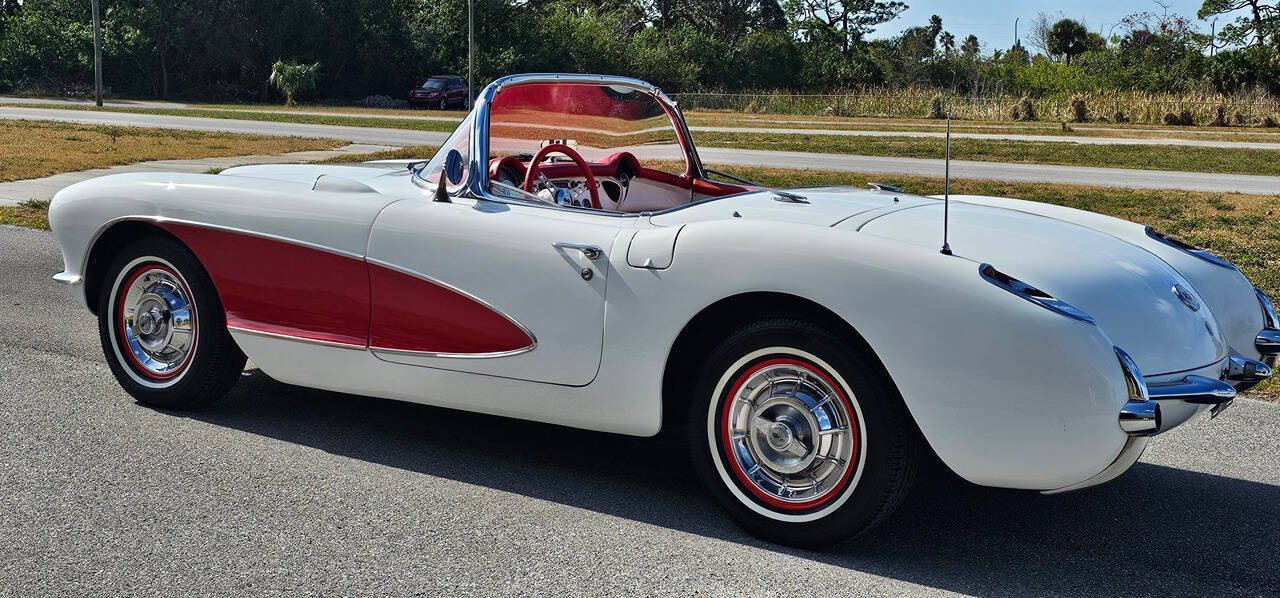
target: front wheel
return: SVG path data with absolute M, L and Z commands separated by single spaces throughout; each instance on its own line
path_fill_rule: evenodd
M 221 305 L 210 277 L 189 249 L 171 238 L 149 237 L 134 242 L 122 250 L 110 266 L 98 300 L 99 331 L 105 357 L 114 375 L 125 390 L 140 403 L 161 408 L 188 408 L 203 404 L 224 395 L 236 381 L 244 368 L 246 359 L 227 331 Z
M 904 497 L 916 470 L 917 446 L 910 419 L 895 388 L 871 352 L 810 322 L 788 318 L 769 318 L 745 326 L 730 334 L 710 355 L 691 401 L 689 439 L 698 475 L 735 520 L 748 531 L 772 542 L 803 547 L 821 547 L 859 535 L 887 517 Z

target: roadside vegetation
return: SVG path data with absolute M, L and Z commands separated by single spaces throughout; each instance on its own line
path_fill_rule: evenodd
M 332 148 L 344 144 L 335 140 L 227 134 L 221 133 L 107 126 L 94 126 L 34 121 L 0 121 L 0 182 L 38 178 L 65 172 L 86 170 L 153 160 L 202 158 L 281 153 Z

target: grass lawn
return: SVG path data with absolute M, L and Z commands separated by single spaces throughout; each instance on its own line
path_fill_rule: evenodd
M 992 162 L 1065 165 L 1239 174 L 1280 175 L 1280 151 L 1272 150 L 1146 145 L 1089 145 L 1072 143 L 961 139 L 952 138 L 952 159 Z M 757 133 L 704 132 L 693 132 L 696 146 L 859 155 L 940 159 L 944 156 L 945 140 L 938 138 L 876 137 L 857 137 L 822 135 L 780 135 Z
M 108 126 L 98 126 L 30 121 L 0 120 L 0 182 L 37 178 L 64 172 L 106 167 L 151 160 L 182 159 L 280 153 L 331 148 L 344 143 L 336 140 L 275 137 Z
M 1280 175 L 1280 151 L 1274 150 L 1147 145 L 1089 145 L 1058 142 L 952 139 L 952 158 L 966 160 L 1240 174 Z M 943 139 L 899 137 L 855 137 L 851 136 L 694 131 L 694 142 L 701 147 L 722 147 L 891 157 L 940 158 L 945 148 Z M 187 116 L 448 132 L 456 127 L 454 120 L 438 120 L 442 113 L 394 109 L 366 109 L 371 116 L 307 113 L 318 111 L 341 111 L 341 107 L 302 107 L 291 110 L 281 107 L 236 108 L 232 105 L 201 108 L 108 108 L 104 110 L 164 115 Z M 883 119 L 863 119 L 859 128 L 886 130 L 939 130 L 937 121 L 894 121 Z M 731 115 L 720 113 L 699 113 L 689 117 L 694 124 L 709 117 L 720 126 L 762 126 L 760 115 Z M 1016 132 L 1049 133 L 1061 127 L 1057 123 L 1045 128 L 1044 123 L 994 123 L 1002 127 L 1016 126 Z M 1158 136 L 1172 136 L 1162 129 L 1120 127 L 1115 129 L 1094 129 L 1120 136 L 1136 136 L 1147 130 Z M 793 124 L 799 121 L 824 123 L 820 117 L 787 118 L 791 126 L 807 128 L 840 128 L 823 124 Z M 956 126 L 983 132 L 1002 132 L 980 123 Z M 1235 140 L 1247 141 L 1238 130 L 1212 129 Z M 1280 135 L 1261 133 L 1261 139 L 1280 142 Z M 72 106 L 76 110 L 98 110 L 91 106 Z M 833 123 L 853 122 L 858 119 L 847 119 Z M 399 114 L 406 118 L 386 118 Z

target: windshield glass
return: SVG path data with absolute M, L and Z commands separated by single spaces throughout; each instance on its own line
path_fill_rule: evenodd
M 553 143 L 562 143 L 576 149 L 587 162 L 597 162 L 612 154 L 625 150 L 660 170 L 681 174 L 686 171 L 686 160 L 672 119 L 660 102 L 650 94 L 629 88 L 594 84 L 566 83 L 532 83 L 505 87 L 492 100 L 490 111 L 490 149 L 494 155 L 532 156 L 543 146 Z
M 469 177 L 470 171 L 470 150 L 471 132 L 474 118 L 471 112 L 439 149 L 426 166 L 417 171 L 418 176 L 424 179 L 433 186 L 438 184 L 447 154 L 452 149 L 458 150 L 461 155 L 464 167 L 462 183 L 456 186 L 450 184 L 449 189 L 454 189 L 465 184 Z
M 446 80 L 442 79 L 437 79 L 433 78 L 426 81 L 422 86 L 422 88 L 431 89 L 446 89 Z

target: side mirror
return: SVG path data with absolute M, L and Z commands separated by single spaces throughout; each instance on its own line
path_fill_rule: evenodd
M 462 156 L 459 151 L 455 149 L 451 149 L 448 153 L 445 158 L 443 169 L 443 174 L 451 186 L 461 184 L 465 169 Z

